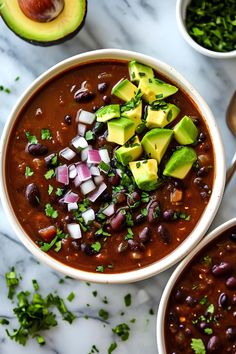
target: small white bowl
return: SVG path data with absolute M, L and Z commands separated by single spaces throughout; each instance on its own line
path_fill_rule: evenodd
M 54 269 L 74 278 L 89 281 L 105 283 L 128 283 L 141 280 L 150 277 L 159 273 L 170 267 L 179 261 L 191 251 L 198 243 L 204 235 L 209 227 L 217 211 L 221 201 L 225 184 L 225 159 L 223 146 L 219 131 L 212 113 L 208 106 L 203 99 L 187 80 L 172 67 L 156 59 L 139 53 L 116 49 L 105 49 L 77 55 L 63 61 L 51 68 L 34 81 L 22 95 L 11 112 L 4 130 L 1 141 L 0 150 L 0 193 L 2 202 L 6 215 L 8 216 L 13 229 L 23 243 L 39 260 L 44 262 Z M 213 145 L 215 160 L 215 177 L 211 196 L 209 202 L 196 226 L 186 239 L 172 252 L 162 259 L 143 268 L 128 272 L 112 274 L 92 273 L 73 268 L 56 260 L 41 250 L 25 232 L 17 219 L 15 215 L 8 196 L 6 184 L 5 164 L 7 159 L 6 152 L 13 127 L 19 113 L 38 89 L 51 79 L 63 72 L 80 64 L 96 60 L 103 60 L 106 59 L 125 60 L 129 61 L 133 59 L 150 66 L 175 84 L 185 92 L 196 105 L 206 122 Z
M 207 49 L 200 45 L 188 34 L 185 23 L 187 6 L 193 0 L 177 0 L 176 5 L 176 16 L 177 22 L 180 32 L 187 43 L 200 53 L 209 57 L 215 58 L 218 59 L 226 59 L 235 58 L 236 56 L 236 50 L 235 50 L 228 52 L 218 52 Z
M 193 251 L 180 263 L 171 276 L 163 292 L 160 302 L 157 317 L 157 342 L 158 350 L 159 354 L 167 354 L 165 342 L 165 324 L 166 312 L 169 299 L 171 293 L 175 285 L 181 274 L 186 268 L 195 256 L 207 245 L 213 240 L 228 229 L 235 225 L 236 225 L 236 218 L 234 218 L 221 225 L 215 229 L 203 239 Z

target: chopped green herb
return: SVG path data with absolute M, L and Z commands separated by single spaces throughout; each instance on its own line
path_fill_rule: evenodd
M 57 188 L 56 193 L 57 196 L 62 196 L 63 194 L 63 189 L 59 188 Z
M 35 292 L 36 291 L 40 290 L 39 289 L 39 285 L 36 279 L 33 279 L 32 282 Z
M 131 298 L 131 294 L 130 293 L 126 295 L 125 294 L 124 300 L 126 308 L 127 307 L 129 307 L 130 306 L 132 301 Z
M 212 262 L 212 258 L 209 256 L 207 255 L 203 257 L 202 263 L 207 264 L 205 265 L 211 266 Z
M 0 324 L 3 325 L 8 325 L 10 323 L 7 319 L 3 318 L 1 319 L 0 320 Z
M 208 298 L 206 294 L 199 302 L 202 306 L 203 305 L 207 304 L 208 300 Z
M 151 315 L 154 315 L 154 310 L 151 308 L 149 311 L 150 316 Z
M 29 131 L 28 131 L 26 132 L 25 133 L 26 137 L 29 143 L 32 144 L 37 144 L 38 142 L 38 141 L 35 135 L 31 135 Z
M 102 247 L 100 242 L 98 241 L 96 242 L 92 244 L 91 243 L 91 248 L 96 252 L 98 253 L 100 251 L 101 247 Z
M 204 331 L 207 335 L 211 335 L 213 332 L 214 331 L 210 328 L 205 328 Z
M 141 162 L 136 162 L 136 166 L 138 169 L 141 165 Z
M 57 165 L 58 159 L 58 157 L 55 153 L 55 157 L 54 155 L 51 160 L 51 164 L 54 166 Z
M 16 274 L 15 269 L 16 268 L 12 267 L 10 272 L 6 273 L 5 275 L 7 287 L 9 288 L 8 294 L 8 298 L 11 299 L 14 297 L 16 288 L 19 284 L 19 279 L 18 279 Z
M 132 215 L 130 212 L 126 212 L 126 216 L 125 214 L 126 218 L 126 222 L 127 226 L 133 226 L 134 224 L 133 220 Z
M 95 138 L 95 134 L 90 130 L 88 130 L 85 134 L 85 139 L 88 141 L 94 140 Z
M 109 164 L 108 164 L 103 161 L 101 161 L 98 166 L 99 166 L 99 167 L 104 173 L 108 173 L 110 169 L 110 168 Z
M 141 213 L 143 216 L 147 216 L 148 215 L 148 211 L 147 208 L 143 208 L 141 209 Z
M 28 177 L 30 177 L 34 175 L 34 171 L 28 166 L 26 166 L 25 172 L 25 176 Z
M 111 354 L 117 347 L 117 343 L 114 342 L 113 344 L 112 342 L 108 349 L 108 354 Z
M 136 321 L 136 319 L 134 318 L 130 320 L 130 323 L 135 323 Z
M 44 175 L 44 176 L 47 180 L 52 178 L 55 174 L 55 173 L 54 169 L 51 169 L 47 171 Z
M 103 265 L 100 265 L 96 267 L 96 272 L 104 272 L 105 268 Z
M 99 228 L 95 233 L 95 235 L 100 236 L 108 237 L 111 236 L 111 233 L 108 232 L 103 230 L 103 228 Z
M 53 191 L 53 186 L 49 184 L 48 189 L 48 193 L 50 196 Z
M 104 296 L 103 301 L 104 304 L 108 304 L 109 302 L 106 296 Z
M 14 81 L 19 81 L 20 77 L 18 76 L 17 76 Z
M 206 309 L 207 313 L 213 314 L 215 309 L 214 306 L 214 304 L 210 304 L 207 309 L 207 311 Z
M 106 310 L 102 309 L 100 309 L 98 313 L 100 317 L 104 320 L 108 320 L 109 316 L 109 314 Z
M 97 291 L 93 291 L 92 293 L 94 297 L 97 297 L 98 292 Z
M 74 292 L 72 292 L 67 296 L 67 300 L 70 302 L 72 302 L 75 297 L 75 296 Z
M 50 243 L 43 243 L 40 248 L 42 251 L 47 252 L 52 248 L 58 239 L 58 236 L 55 236 Z
M 141 195 L 141 201 L 144 203 L 148 203 L 150 201 L 150 197 L 148 193 L 146 192 L 142 192 Z
M 206 352 L 205 346 L 202 340 L 203 339 L 198 339 L 192 338 L 191 344 L 191 348 L 192 348 L 195 354 L 205 354 Z
M 61 249 L 62 245 L 62 241 L 60 240 L 56 242 L 55 245 L 54 251 L 58 253 Z
M 54 209 L 50 203 L 47 203 L 45 206 L 45 212 L 46 216 L 50 217 L 54 219 L 56 219 L 58 217 L 58 213 L 57 210 Z
M 11 92 L 11 90 L 9 88 L 5 87 L 2 85 L 0 85 L 0 91 L 2 91 L 8 94 L 12 93 Z
M 122 323 L 116 326 L 117 327 L 112 328 L 113 333 L 117 334 L 122 340 L 122 341 L 126 341 L 129 337 L 129 333 L 130 329 L 128 325 L 126 323 Z
M 49 129 L 42 129 L 41 132 L 41 139 L 44 140 L 48 140 L 52 139 L 51 133 Z
M 99 349 L 95 346 L 97 345 L 92 345 L 92 347 L 89 353 L 87 354 L 90 354 L 99 353 Z
M 46 343 L 44 338 L 40 335 L 41 336 L 37 336 L 37 341 L 39 345 L 44 345 Z
M 134 234 L 131 228 L 127 228 L 127 233 L 125 237 L 125 240 L 129 240 L 134 238 L 133 237 Z

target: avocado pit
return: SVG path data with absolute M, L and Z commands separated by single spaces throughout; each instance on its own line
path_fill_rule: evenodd
M 41 22 L 47 22 L 51 21 L 59 16 L 59 15 L 62 11 L 64 7 L 64 0 L 18 0 L 19 5 L 23 13 L 29 18 L 34 21 Z

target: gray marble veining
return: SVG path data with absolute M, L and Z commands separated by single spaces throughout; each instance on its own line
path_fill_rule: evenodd
M 226 127 L 224 118 L 227 105 L 236 85 L 236 60 L 220 61 L 204 57 L 196 52 L 185 43 L 178 31 L 175 19 L 175 0 L 160 1 L 154 0 L 90 0 L 88 6 L 88 14 L 85 26 L 75 38 L 63 44 L 49 48 L 35 47 L 17 37 L 0 21 L 0 83 L 12 90 L 10 95 L 0 91 L 0 130 L 1 132 L 13 105 L 24 90 L 38 75 L 59 61 L 75 54 L 94 49 L 114 47 L 138 51 L 151 55 L 172 65 L 184 75 L 197 89 L 206 100 L 214 113 L 221 131 L 226 152 L 228 164 L 236 148 L 236 142 Z M 41 347 L 33 340 L 25 347 L 20 346 L 7 338 L 3 327 L 0 328 L 0 354 L 22 353 L 51 354 L 88 354 L 93 344 L 97 346 L 102 354 L 106 353 L 111 342 L 118 341 L 118 347 L 114 353 L 121 354 L 131 353 L 140 354 L 144 352 L 151 354 L 157 353 L 155 332 L 156 318 L 148 314 L 151 307 L 156 313 L 161 293 L 172 270 L 167 271 L 160 275 L 136 284 L 126 285 L 88 285 L 83 282 L 67 279 L 62 286 L 58 282 L 62 276 L 38 262 L 24 247 L 16 237 L 3 212 L 0 207 L 0 231 L 1 243 L 0 274 L 0 315 L 12 318 L 12 304 L 7 298 L 4 276 L 11 266 L 15 265 L 18 272 L 24 275 L 21 285 L 23 289 L 32 289 L 31 279 L 35 278 L 39 280 L 40 286 L 44 294 L 54 291 L 65 297 L 73 290 L 76 294 L 76 298 L 69 306 L 75 313 L 77 318 L 72 326 L 60 319 L 59 325 L 46 334 L 47 346 Z M 216 218 L 213 224 L 215 226 L 236 215 L 236 206 L 234 199 L 236 192 L 236 177 L 229 185 Z M 131 330 L 130 339 L 126 342 L 120 342 L 111 331 L 112 327 L 123 322 L 127 322 L 136 317 L 136 322 L 130 325 Z M 109 320 L 104 322 L 98 317 L 98 312 L 102 307 L 111 313 Z M 131 293 L 133 302 L 131 307 L 125 308 L 123 298 L 127 293 Z M 109 300 L 108 305 L 102 302 L 105 295 Z M 95 290 L 99 291 L 96 298 L 91 293 Z M 20 80 L 14 81 L 18 75 Z M 123 310 L 125 315 L 121 316 Z

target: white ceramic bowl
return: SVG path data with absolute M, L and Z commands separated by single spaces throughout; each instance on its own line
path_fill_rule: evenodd
M 236 225 L 236 218 L 234 218 L 221 225 L 215 229 L 201 241 L 195 249 L 180 263 L 171 276 L 163 292 L 159 306 L 157 318 L 157 342 L 158 350 L 159 354 L 167 354 L 165 344 L 165 336 L 164 338 L 165 330 L 165 316 L 168 303 L 169 297 L 174 287 L 176 282 L 179 278 L 181 274 L 186 268 L 194 257 L 207 245 L 213 240 L 228 229 L 235 225 Z
M 225 182 L 225 165 L 224 152 L 220 135 L 214 118 L 209 108 L 203 99 L 189 83 L 174 69 L 168 65 L 156 59 L 135 52 L 113 49 L 105 49 L 77 55 L 61 62 L 47 71 L 34 81 L 22 95 L 11 112 L 3 133 L 0 148 L 0 190 L 2 202 L 5 211 L 15 232 L 23 243 L 39 260 L 44 262 L 56 270 L 72 277 L 88 281 L 108 283 L 128 283 L 144 279 L 159 273 L 176 263 L 190 252 L 197 244 L 205 234 L 213 219 L 220 204 L 223 193 Z M 15 215 L 8 197 L 5 173 L 6 153 L 9 137 L 15 121 L 22 108 L 39 88 L 46 82 L 60 73 L 81 63 L 93 60 L 109 59 L 125 60 L 135 59 L 147 65 L 152 67 L 168 78 L 179 87 L 185 91 L 197 105 L 208 126 L 214 148 L 215 160 L 215 179 L 211 197 L 207 206 L 202 216 L 192 232 L 180 246 L 174 251 L 162 259 L 146 267 L 132 271 L 118 274 L 106 274 L 87 272 L 76 269 L 62 263 L 54 259 L 47 254 L 40 250 L 24 231 Z
M 185 23 L 186 15 L 186 11 L 188 4 L 192 1 L 190 0 L 177 0 L 176 5 L 176 16 L 177 22 L 180 32 L 187 43 L 200 53 L 209 57 L 220 59 L 224 59 L 235 58 L 236 56 L 236 50 L 235 50 L 228 52 L 218 52 L 207 49 L 200 45 L 188 34 Z

